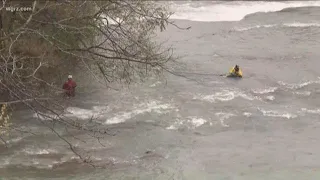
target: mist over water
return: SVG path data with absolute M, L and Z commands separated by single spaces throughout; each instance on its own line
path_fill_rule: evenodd
M 169 2 L 172 9 L 175 13 L 172 17 L 174 19 L 179 19 L 196 21 L 207 22 L 230 21 L 240 21 L 248 15 L 258 13 L 262 13 L 275 12 L 280 11 L 286 8 L 312 7 L 320 7 L 320 1 L 278 1 L 280 2 L 272 1 L 274 2 L 263 1 L 202 1 L 195 2 L 189 1 L 181 1 L 179 2 Z
M 186 76 L 187 78 L 166 74 L 166 80 L 153 78 L 146 82 L 134 85 L 119 92 L 111 90 L 76 99 L 66 110 L 66 116 L 75 117 L 82 122 L 95 115 L 102 126 L 107 126 L 117 135 L 104 138 L 102 147 L 98 142 L 92 141 L 84 143 L 73 140 L 77 147 L 85 149 L 92 153 L 92 158 L 99 163 L 109 162 L 109 168 L 96 170 L 78 163 L 75 155 L 69 151 L 67 146 L 39 124 L 25 123 L 25 128 L 44 134 L 37 136 L 13 134 L 8 140 L 11 147 L 0 156 L 0 174 L 5 177 L 23 177 L 43 179 L 56 177 L 62 179 L 188 179 L 279 179 L 283 180 L 318 179 L 320 151 L 319 141 L 320 93 L 320 75 L 318 69 L 320 65 L 320 1 L 268 2 L 257 1 L 243 2 L 224 2 L 220 1 L 186 2 L 168 2 L 176 14 L 172 17 L 179 26 L 186 27 L 191 26 L 190 30 L 180 30 L 171 26 L 164 32 L 159 33 L 158 39 L 174 47 L 176 55 L 182 56 L 181 66 L 173 66 L 172 70 Z M 227 73 L 234 64 L 239 64 L 244 76 L 242 79 L 229 79 L 216 75 Z M 32 114 L 27 116 L 16 117 L 18 122 L 27 122 L 23 119 L 34 118 Z M 78 134 L 81 139 L 89 138 L 82 134 Z

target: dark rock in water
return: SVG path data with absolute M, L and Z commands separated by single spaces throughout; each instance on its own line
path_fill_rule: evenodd
M 159 154 L 149 150 L 144 153 L 146 154 L 139 158 L 142 159 L 149 159 L 152 158 L 150 159 L 157 158 L 155 159 L 161 158 L 165 158 L 163 156 Z
M 200 132 L 194 132 L 195 135 L 201 135 L 199 136 L 204 135 Z

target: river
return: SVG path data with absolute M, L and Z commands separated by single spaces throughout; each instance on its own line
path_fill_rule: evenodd
M 159 180 L 180 179 L 187 180 L 202 179 L 229 180 L 272 179 L 285 180 L 318 179 L 320 175 L 320 146 L 316 143 L 320 141 L 320 77 L 318 68 L 320 67 L 320 2 L 316 1 L 273 2 L 251 1 L 221 2 L 215 1 L 185 2 L 168 2 L 176 12 L 172 17 L 180 27 L 192 27 L 188 30 L 181 30 L 171 26 L 164 32 L 158 33 L 158 40 L 173 46 L 176 55 L 180 57 L 181 66 L 173 66 L 171 70 L 187 77 L 166 74 L 164 78 L 152 78 L 145 82 L 133 85 L 120 91 L 109 90 L 91 97 L 81 99 L 82 104 L 75 104 L 67 109 L 70 117 L 76 117 L 81 121 L 96 115 L 103 126 L 108 126 L 115 135 L 103 138 L 104 147 L 95 141 L 80 142 L 76 139 L 70 140 L 78 146 L 90 152 L 91 158 L 99 163 L 107 164 L 106 168 L 93 168 L 78 162 L 78 158 L 69 150 L 67 145 L 48 130 L 31 120 L 35 116 L 22 113 L 16 117 L 20 123 L 38 135 L 12 133 L 8 139 L 9 148 L 0 147 L 0 173 L 3 179 L 75 179 L 79 180 L 100 179 L 155 179 Z M 227 72 L 237 63 L 242 70 L 244 78 L 240 79 L 232 79 L 218 76 Z M 88 138 L 84 133 L 77 136 L 84 140 Z

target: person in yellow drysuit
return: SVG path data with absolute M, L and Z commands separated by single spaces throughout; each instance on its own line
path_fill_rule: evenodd
M 228 77 L 242 77 L 242 71 L 241 71 L 239 66 L 237 64 L 235 67 L 231 69 L 229 74 Z

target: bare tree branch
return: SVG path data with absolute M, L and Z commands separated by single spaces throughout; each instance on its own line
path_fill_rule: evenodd
M 156 29 L 165 30 L 166 25 L 171 24 L 169 18 L 172 13 L 162 6 L 149 1 L 112 0 L 108 1 L 65 1 L 61 2 L 51 1 L 39 1 L 33 0 L 31 12 L 5 12 L 5 28 L 1 29 L 0 46 L 0 105 L 23 105 L 37 115 L 37 119 L 27 120 L 39 122 L 68 145 L 69 149 L 83 161 L 95 167 L 89 156 L 86 158 L 80 146 L 76 148 L 67 138 L 72 138 L 83 143 L 90 140 L 79 138 L 75 132 L 84 132 L 94 139 L 97 145 L 105 146 L 100 139 L 106 136 L 115 136 L 117 132 L 111 132 L 109 128 L 93 117 L 85 121 L 66 115 L 65 108 L 70 102 L 65 101 L 58 93 L 65 92 L 61 89 L 62 77 L 68 74 L 73 74 L 80 79 L 82 84 L 87 83 L 94 86 L 97 82 L 109 88 L 119 84 L 136 82 L 152 76 L 157 76 L 168 70 L 168 63 L 173 62 L 175 58 L 172 53 L 172 48 L 167 48 L 162 44 L 154 41 Z M 11 129 L 23 133 L 30 133 L 18 127 L 11 127 Z M 60 134 L 57 128 L 64 127 L 67 135 Z M 20 1 L 10 2 L 19 5 Z M 3 0 L 3 4 L 8 2 Z
M 7 105 L 11 104 L 22 103 L 29 101 L 32 101 L 41 100 L 39 101 L 44 100 L 50 100 L 50 98 L 35 98 L 33 99 L 26 99 L 13 101 L 1 102 L 0 103 L 1 104 L 9 104 Z
M 0 140 L 4 145 L 7 149 L 8 147 L 6 140 L 5 141 L 1 135 L 0 136 Z

